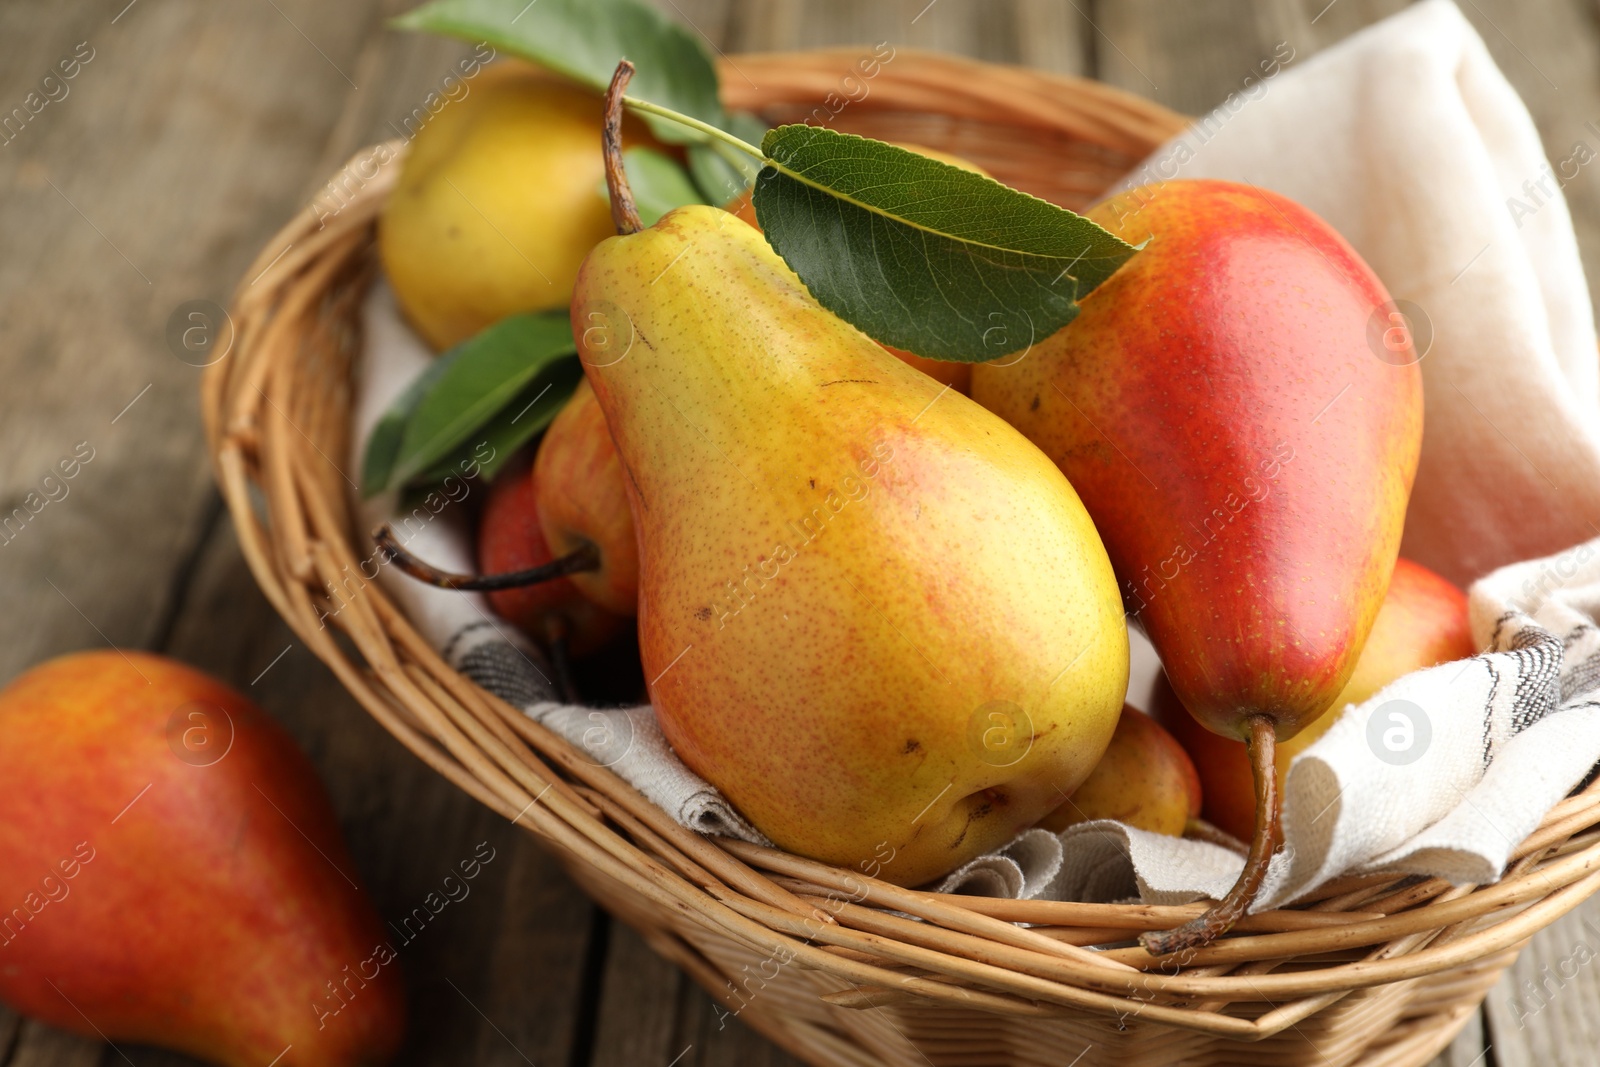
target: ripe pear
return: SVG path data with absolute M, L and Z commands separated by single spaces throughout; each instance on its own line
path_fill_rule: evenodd
M 1386 596 L 1354 670 L 1329 712 L 1277 747 L 1275 764 L 1280 793 L 1292 760 L 1327 732 L 1347 705 L 1363 703 L 1392 682 L 1416 670 L 1469 657 L 1476 651 L 1470 630 L 1467 596 L 1449 581 L 1420 565 L 1402 557 L 1398 560 Z M 1205 730 L 1183 708 L 1163 676 L 1158 676 L 1151 713 L 1178 738 L 1198 767 L 1204 795 L 1204 818 L 1235 836 L 1249 838 L 1255 820 L 1251 769 L 1245 744 Z
M 0 957 L 0 997 L 20 1012 L 90 1036 L 167 1046 L 227 1067 L 365 1067 L 389 1061 L 399 1046 L 404 1017 L 403 984 L 387 933 L 357 884 L 331 805 L 309 762 L 282 728 L 240 694 L 187 666 L 146 653 L 105 650 L 60 657 L 29 670 L 0 692 Z
M 722 210 L 692 205 L 670 212 L 651 228 L 604 241 L 580 269 L 571 313 L 581 355 L 625 469 L 640 551 L 640 643 L 652 701 L 674 750 L 782 848 L 908 885 L 927 882 L 1033 824 L 1090 772 L 1111 737 L 1127 686 L 1128 640 L 1110 562 L 1072 486 L 1043 454 L 997 417 L 915 371 L 820 306 L 759 233 Z
M 1328 710 L 1355 667 L 1393 571 L 1421 442 L 1423 389 L 1416 362 L 1371 345 L 1369 330 L 1390 299 L 1381 282 L 1335 230 L 1305 208 L 1268 190 L 1217 181 L 1173 181 L 1130 191 L 1089 210 L 1089 217 L 1142 250 L 1083 300 L 1078 319 L 1027 353 L 974 367 L 973 396 L 1035 442 L 1061 466 L 1085 501 L 1115 565 L 1129 609 L 1137 613 L 1183 703 L 1209 730 L 1252 743 L 1260 814 L 1251 857 L 1234 892 L 1178 939 L 1149 938 L 1159 951 L 1214 937 L 1245 911 L 1266 869 L 1279 835 L 1271 749 Z
M 447 104 L 416 134 L 378 226 L 378 248 L 384 271 L 407 319 L 436 350 L 446 349 L 510 314 L 566 307 L 578 266 L 591 248 L 613 232 L 606 198 L 601 194 L 602 164 L 596 145 L 602 123 L 602 98 L 590 89 L 516 59 L 496 61 L 464 84 L 467 95 Z M 629 144 L 655 145 L 641 125 L 629 122 L 624 129 Z
M 1062 805 L 1040 822 L 1039 826 L 1058 832 L 1079 823 L 1109 818 L 1144 831 L 1182 837 L 1189 822 L 1200 815 L 1202 804 L 1201 779 L 1187 752 L 1155 719 L 1130 706 L 1124 708 L 1108 748 L 1095 768 Z
M 563 640 L 572 654 L 581 656 L 598 648 L 620 632 L 626 620 L 602 608 L 581 593 L 568 575 L 519 588 L 490 592 L 486 595 L 495 612 L 535 639 L 548 643 Z M 478 525 L 478 561 L 480 569 L 490 574 L 520 571 L 545 565 L 555 558 L 542 530 L 531 460 L 526 459 L 503 468 L 491 484 Z
M 535 460 L 533 480 L 541 530 L 552 552 L 560 557 L 589 544 L 598 552 L 597 569 L 571 574 L 569 581 L 589 599 L 612 614 L 630 616 L 636 614 L 639 595 L 639 547 L 625 487 L 625 476 L 603 413 L 588 382 L 583 380 L 548 429 Z
M 904 362 L 931 377 L 936 381 L 964 394 L 970 395 L 972 365 L 966 362 L 932 359 L 888 345 L 882 346 Z M 988 177 L 988 172 L 978 165 L 961 157 L 922 145 L 909 142 L 889 142 L 899 147 L 964 170 Z M 752 201 L 752 189 L 747 189 L 726 205 L 726 209 L 757 229 L 761 229 Z

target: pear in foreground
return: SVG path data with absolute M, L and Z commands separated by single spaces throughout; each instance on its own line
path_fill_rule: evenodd
M 151 654 L 105 650 L 62 657 L 32 668 L 0 693 L 0 897 L 10 909 L 0 924 L 0 998 L 23 1013 L 91 1036 L 171 1047 L 228 1067 L 363 1067 L 387 1062 L 399 1046 L 404 1018 L 403 989 L 395 950 L 355 877 L 329 801 L 308 760 L 280 726 L 237 692 L 186 666 Z
M 1126 691 L 1128 646 L 1120 601 L 1105 552 L 1074 490 L 1046 456 L 998 418 L 903 363 L 819 305 L 758 232 L 717 208 L 675 209 L 646 231 L 619 209 L 624 234 L 599 244 L 580 270 L 571 311 L 581 356 L 624 465 L 640 550 L 640 642 L 652 701 L 673 749 L 783 849 L 908 885 L 926 883 L 1033 824 L 1089 773 L 1109 741 Z M 613 204 L 627 204 L 619 167 L 611 167 Z

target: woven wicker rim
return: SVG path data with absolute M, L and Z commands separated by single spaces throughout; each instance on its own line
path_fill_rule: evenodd
M 204 376 L 203 409 L 215 471 L 249 566 L 272 605 L 363 705 L 412 752 L 479 801 L 535 833 L 567 863 L 604 878 L 663 923 L 689 921 L 764 954 L 775 952 L 835 976 L 850 988 L 822 999 L 844 1007 L 868 1007 L 912 997 L 1007 1015 L 1034 1016 L 1078 1012 L 1129 1017 L 1246 1041 L 1276 1034 L 1359 989 L 1467 967 L 1512 951 L 1600 887 L 1600 784 L 1560 802 L 1516 850 L 1503 880 L 1481 887 L 1390 875 L 1341 877 L 1295 907 L 1247 917 L 1234 936 L 1193 954 L 1181 968 L 1158 964 L 1137 947 L 1088 950 L 1181 922 L 1201 906 L 1111 905 L 961 897 L 908 890 L 783 852 L 690 833 L 606 769 L 448 667 L 377 586 L 353 578 L 372 551 L 353 517 L 339 459 L 347 455 L 351 360 L 359 345 L 358 309 L 374 270 L 372 225 L 390 192 L 405 145 L 391 141 L 389 164 L 373 169 L 367 149 L 334 178 L 339 210 L 309 204 L 265 248 L 234 296 L 232 348 Z M 1055 189 L 1063 202 L 1088 199 L 1184 124 L 1170 111 L 1095 83 L 903 50 L 835 124 L 862 132 L 919 123 L 917 141 L 945 127 L 969 155 L 1020 187 Z M 736 57 L 723 74 L 729 104 L 781 118 L 826 96 L 860 53 L 832 52 Z M 1009 175 L 1019 156 L 973 154 L 972 144 L 1014 145 L 1032 134 L 1079 146 L 1089 164 L 1063 184 L 1058 171 Z M 758 71 L 762 88 L 747 84 L 738 71 Z M 357 590 L 334 604 L 328 589 Z

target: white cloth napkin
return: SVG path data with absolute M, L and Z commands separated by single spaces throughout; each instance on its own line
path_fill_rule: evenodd
M 1326 218 L 1365 256 L 1395 296 L 1419 306 L 1431 327 L 1412 321 L 1423 359 L 1427 411 L 1424 449 L 1402 552 L 1463 583 L 1504 566 L 1472 588 L 1473 633 L 1489 653 L 1408 676 L 1340 718 L 1291 768 L 1285 794 L 1286 847 L 1274 861 L 1258 908 L 1289 902 L 1343 872 L 1387 869 L 1479 883 L 1497 879 L 1512 849 L 1600 758 L 1600 539 L 1587 517 L 1600 514 L 1600 368 L 1588 294 L 1567 210 L 1554 181 L 1547 179 L 1531 212 L 1513 209 L 1548 172 L 1533 121 L 1458 10 L 1445 0 L 1427 0 L 1268 80 L 1153 155 L 1127 182 L 1211 176 L 1253 183 L 1295 198 Z M 692 829 L 761 841 L 761 835 L 669 751 L 650 708 L 594 709 L 556 705 L 538 653 L 475 596 L 431 590 L 383 567 L 384 586 L 451 664 L 538 718 Z M 1242 861 L 1227 850 L 1100 821 L 1057 835 L 1035 829 L 946 878 L 938 888 L 989 895 L 1173 903 L 1222 894 L 1235 879 Z M 380 284 L 370 301 L 353 441 L 358 452 L 377 416 L 428 359 Z M 465 530 L 445 512 L 403 541 L 440 567 L 472 569 Z M 392 496 L 361 504 L 363 520 L 374 525 L 394 508 Z M 1577 543 L 1566 553 L 1505 567 Z

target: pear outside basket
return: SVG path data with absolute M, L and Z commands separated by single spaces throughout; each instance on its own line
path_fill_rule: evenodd
M 333 179 L 348 196 L 334 213 L 308 205 L 265 249 L 235 296 L 233 350 L 206 372 L 203 405 L 215 468 L 251 569 L 277 610 L 373 715 L 418 756 L 475 798 L 536 834 L 584 889 L 748 1023 L 807 1062 L 832 1065 L 1247 1064 L 1389 1067 L 1424 1064 L 1450 1042 L 1527 939 L 1600 888 L 1600 788 L 1562 801 L 1516 851 L 1504 879 L 1489 887 L 1455 887 L 1436 879 L 1375 876 L 1343 878 L 1297 906 L 1246 918 L 1234 935 L 1165 970 L 1128 942 L 1143 930 L 1172 927 L 1200 908 L 1009 901 L 914 892 L 770 849 L 699 836 L 682 828 L 614 775 L 449 668 L 374 583 L 330 619 L 345 641 L 320 625 L 329 586 L 340 587 L 372 547 L 351 513 L 346 482 L 328 457 L 347 457 L 351 366 L 360 341 L 359 306 L 375 271 L 374 224 L 399 167 L 372 168 L 369 150 Z M 1006 183 L 1080 210 L 1185 123 L 1176 113 L 1097 83 L 903 50 L 860 90 L 857 50 L 738 57 L 739 70 L 759 71 L 759 90 L 729 69 L 722 82 L 729 106 L 757 111 L 773 123 L 828 117 L 834 128 L 941 149 L 973 160 Z

